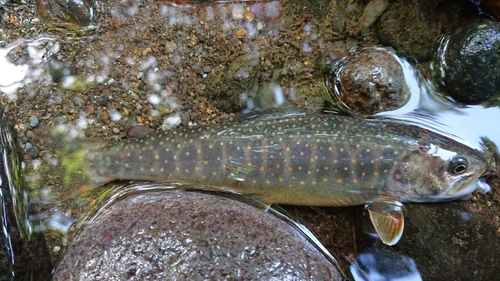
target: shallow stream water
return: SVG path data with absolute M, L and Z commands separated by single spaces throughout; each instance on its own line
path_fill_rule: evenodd
M 138 124 L 160 131 L 179 125 L 186 126 L 235 121 L 237 114 L 258 98 L 260 88 L 270 82 L 276 83 L 296 106 L 306 111 L 322 111 L 325 91 L 335 94 L 329 76 L 336 63 L 353 52 L 372 47 L 395 47 L 398 52 L 389 51 L 401 66 L 409 100 L 402 108 L 375 114 L 399 122 L 415 123 L 464 143 L 484 153 L 493 168 L 499 154 L 500 134 L 495 120 L 500 120 L 500 108 L 495 105 L 462 105 L 447 97 L 433 72 L 440 66 L 424 54 L 407 49 L 399 52 L 406 45 L 389 46 L 380 38 L 383 23 L 392 22 L 383 18 L 371 20 L 364 1 L 142 1 L 122 1 L 118 3 L 86 3 L 82 6 L 92 18 L 87 28 L 78 29 L 82 21 L 60 24 L 61 18 L 45 15 L 48 26 L 41 25 L 33 10 L 33 2 L 22 7 L 12 2 L 4 16 L 0 53 L 0 87 L 3 108 L 12 133 L 2 124 L 3 173 L 1 177 L 3 206 L 2 219 L 4 234 L 2 279 L 24 280 L 38 276 L 50 277 L 72 240 L 96 214 L 103 212 L 120 194 L 122 186 L 113 184 L 68 200 L 47 202 L 44 198 L 53 198 L 49 183 L 43 187 L 29 186 L 30 178 L 37 177 L 38 166 L 57 164 L 58 156 L 46 146 L 43 128 L 63 124 L 69 127 L 68 134 L 81 138 L 115 140 L 125 137 L 128 128 Z M 487 180 L 493 191 L 488 194 L 475 194 L 466 201 L 431 204 L 408 204 L 405 211 L 407 225 L 402 240 L 392 248 L 378 241 L 363 207 L 321 208 L 281 206 L 289 216 L 307 227 L 339 262 L 344 271 L 356 280 L 376 280 L 374 276 L 404 280 L 433 280 L 445 278 L 455 280 L 491 280 L 497 276 L 500 263 L 500 230 L 498 181 L 491 177 Z M 448 41 L 437 39 L 453 31 L 430 26 L 437 36 L 421 46 L 435 57 Z M 453 4 L 448 6 L 458 18 L 476 17 Z M 437 16 L 437 21 L 458 29 L 459 23 Z M 384 6 L 383 1 L 370 1 L 374 11 Z M 381 10 L 389 15 L 390 5 Z

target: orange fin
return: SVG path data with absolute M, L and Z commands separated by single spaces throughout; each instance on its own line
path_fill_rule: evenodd
M 385 201 L 381 202 L 375 202 L 371 204 L 367 204 L 366 207 L 369 213 L 370 219 L 375 229 L 383 243 L 390 246 L 395 245 L 400 239 L 402 235 L 404 227 L 403 205 L 397 201 Z

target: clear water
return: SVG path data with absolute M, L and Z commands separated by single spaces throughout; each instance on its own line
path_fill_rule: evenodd
M 500 132 L 496 125 L 496 120 L 500 120 L 500 108 L 496 106 L 487 107 L 482 105 L 467 106 L 461 105 L 446 97 L 439 89 L 433 77 L 426 77 L 404 58 L 395 54 L 403 69 L 407 86 L 411 94 L 410 99 L 406 105 L 398 110 L 376 114 L 377 117 L 389 118 L 399 122 L 415 123 L 467 144 L 471 147 L 483 151 L 493 166 L 500 144 Z M 44 193 L 50 193 L 50 189 L 42 189 L 35 192 L 29 189 L 15 190 L 24 184 L 11 160 L 18 159 L 10 154 L 3 154 L 3 163 L 10 163 L 6 176 L 1 179 L 3 184 L 6 180 L 11 189 L 16 212 L 17 224 L 26 240 L 34 233 L 56 231 L 61 245 L 67 245 L 78 228 L 82 227 L 126 192 L 143 192 L 148 190 L 114 186 L 103 191 L 99 191 L 64 202 L 46 202 Z M 0 48 L 0 92 L 11 100 L 19 99 L 19 91 L 26 91 L 30 97 L 37 96 L 36 86 L 48 84 L 45 65 L 48 57 L 62 52 L 57 37 L 47 36 L 38 38 L 27 38 Z M 410 256 L 383 248 L 386 253 L 376 248 L 371 248 L 354 258 L 351 268 L 352 273 L 356 280 L 378 280 L 374 276 L 384 277 L 391 276 L 400 280 L 422 280 L 418 269 L 419 265 Z M 280 2 L 276 1 L 249 4 L 250 9 L 256 17 L 261 13 L 261 20 L 268 26 L 262 27 L 256 21 L 250 22 L 241 21 L 236 28 L 231 18 L 240 17 L 236 10 L 242 9 L 242 4 L 228 4 L 220 0 L 220 6 L 207 6 L 203 8 L 206 21 L 216 17 L 224 19 L 222 30 L 235 30 L 245 26 L 248 36 L 258 38 L 261 27 L 270 34 L 280 32 L 274 19 L 279 18 L 281 9 Z M 169 73 L 158 71 L 154 58 L 137 62 L 119 46 L 111 55 L 99 54 L 100 63 L 108 67 L 109 62 L 117 57 L 126 56 L 127 63 L 140 65 L 138 76 L 144 75 L 148 84 L 153 88 L 162 86 L 159 77 Z M 166 26 L 184 25 L 189 27 L 200 23 L 193 15 L 187 12 L 191 5 L 164 5 L 161 14 L 167 19 Z M 103 68 L 95 76 L 83 77 L 69 75 L 62 83 L 65 88 L 76 87 L 77 82 L 85 85 L 108 84 L 118 83 Z M 162 104 L 166 107 L 179 110 L 180 106 L 169 90 L 159 90 L 148 95 L 148 101 L 153 107 L 151 115 L 159 115 L 161 110 L 155 105 Z M 83 131 L 96 121 L 91 118 L 87 118 L 85 113 L 79 112 L 77 118 L 69 124 L 71 128 L 70 133 L 76 136 L 84 135 Z M 321 34 L 312 33 L 310 40 L 305 39 L 300 46 L 304 53 L 312 52 L 311 45 L 321 42 Z M 14 64 L 8 57 L 16 48 L 24 50 L 28 53 L 24 62 Z M 392 263 L 403 263 L 408 271 L 398 271 L 398 267 L 380 270 L 380 266 L 388 266 L 387 254 Z M 39 159 L 23 165 L 32 168 L 57 159 L 54 157 L 50 159 Z M 293 100 L 296 89 L 289 85 L 281 85 Z M 252 42 L 245 47 L 256 50 L 251 53 L 258 57 L 258 43 Z M 111 120 L 118 121 L 124 117 L 118 112 L 111 112 Z M 61 97 L 56 95 L 47 99 L 49 103 L 59 104 Z M 181 60 L 181 56 L 174 54 L 173 62 Z M 441 50 L 446 47 L 446 40 L 441 40 Z M 245 77 L 250 74 L 242 70 L 240 76 Z M 4 147 L 4 152 L 9 151 L 10 147 Z M 252 93 L 241 93 L 244 97 Z M 3 233 L 7 232 L 5 223 Z M 300 106 L 311 106 L 305 103 Z M 306 25 L 305 29 L 313 29 Z M 12 144 L 4 140 L 4 144 Z M 80 210 L 71 212 L 67 210 Z M 469 219 L 466 215 L 464 221 Z

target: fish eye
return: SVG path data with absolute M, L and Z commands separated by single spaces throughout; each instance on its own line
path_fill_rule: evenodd
M 459 156 L 455 156 L 450 160 L 449 167 L 449 172 L 452 174 L 458 175 L 463 173 L 468 170 L 468 165 L 469 165 L 468 161 L 465 157 L 458 155 Z

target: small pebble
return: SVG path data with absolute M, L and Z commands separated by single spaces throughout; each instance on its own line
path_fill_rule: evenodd
M 119 121 L 122 117 L 122 115 L 118 112 L 113 112 L 110 116 L 111 120 L 114 121 Z
M 109 97 L 105 96 L 104 95 L 99 103 L 99 105 L 104 107 L 108 105 L 109 99 Z
M 161 127 L 162 130 L 165 131 L 169 130 L 176 127 L 181 124 L 182 121 L 180 115 L 177 114 L 177 115 L 167 117 L 164 121 Z
M 240 20 L 243 19 L 244 14 L 243 10 L 239 7 L 234 7 L 231 12 L 232 19 L 236 20 Z
M 173 53 L 177 48 L 177 47 L 176 43 L 171 41 L 167 41 L 165 44 L 165 49 L 166 53 Z
M 25 148 L 26 152 L 28 152 L 31 158 L 37 158 L 40 153 L 37 147 L 28 142 L 27 141 Z
M 191 117 L 191 116 L 189 112 L 184 112 L 181 117 L 183 126 L 188 126 L 189 121 L 190 123 Z
M 30 126 L 34 128 L 38 126 L 39 122 L 38 118 L 37 117 L 33 115 L 33 116 L 30 117 Z
M 73 102 L 75 106 L 79 106 L 83 104 L 83 99 L 79 97 L 74 97 L 72 98 L 72 102 Z
M 29 154 L 31 158 L 37 158 L 39 155 L 39 151 L 37 147 L 36 146 L 32 146 L 28 151 L 29 151 Z
M 154 133 L 154 130 L 150 128 L 144 126 L 136 125 L 138 126 L 133 126 L 128 129 L 126 133 L 127 138 L 132 139 L 137 138 L 141 138 L 153 133 Z
M 247 30 L 244 28 L 239 29 L 237 32 L 236 30 L 236 35 L 239 36 L 245 36 L 247 34 Z
M 206 73 L 210 73 L 212 70 L 213 69 L 209 66 L 204 66 L 203 68 L 203 72 Z
M 191 66 L 194 71 L 195 72 L 200 75 L 202 75 L 204 71 L 203 72 L 203 68 L 204 68 L 202 64 L 198 62 L 195 63 Z
M 246 20 L 251 22 L 254 18 L 254 14 L 253 13 L 249 11 L 245 11 L 244 14 L 244 16 Z
M 147 99 L 150 104 L 155 105 L 160 103 L 160 99 L 158 95 L 154 94 L 150 94 L 152 95 L 148 95 Z

